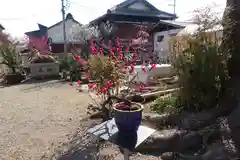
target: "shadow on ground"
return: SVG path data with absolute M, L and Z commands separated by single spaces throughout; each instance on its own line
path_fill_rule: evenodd
M 48 88 L 59 87 L 65 84 L 69 84 L 71 83 L 64 80 L 54 79 L 46 79 L 40 80 L 30 79 L 32 80 L 27 80 L 17 84 L 12 85 L 6 84 L 5 85 L 1 79 L 0 82 L 0 88 L 4 88 L 18 86 L 20 85 L 23 86 L 23 89 L 20 89 L 23 91 L 38 90 L 45 87 L 45 88 L 48 87 Z M 29 86 L 30 87 L 25 87 L 25 86 Z
M 68 137 L 68 141 L 66 143 L 62 143 L 54 145 L 50 148 L 49 153 L 44 154 L 41 158 L 41 160 L 47 160 L 45 159 L 52 160 L 92 160 L 96 159 L 96 158 L 99 153 L 99 143 L 98 139 L 91 135 L 87 133 L 87 129 L 99 123 L 99 122 L 91 120 L 82 120 L 80 123 L 82 124 L 78 127 L 76 132 Z
M 99 120 L 95 120 L 87 118 L 79 122 L 82 124 L 78 127 L 76 132 L 72 135 L 68 137 L 68 141 L 66 143 L 62 143 L 54 145 L 50 148 L 49 153 L 43 155 L 41 159 L 42 160 L 100 160 L 98 159 L 107 160 L 122 159 L 122 154 L 121 150 L 119 150 L 118 146 L 114 145 L 103 140 L 101 140 L 92 135 L 88 133 L 87 132 L 88 129 L 102 122 Z M 149 156 L 154 156 L 158 157 L 159 156 L 157 152 L 149 153 L 141 152 L 139 153 L 143 153 L 139 155 L 135 153 L 134 152 L 131 156 L 135 158 L 144 154 L 144 155 Z
M 70 83 L 63 80 L 30 80 L 32 81 L 28 81 L 20 84 L 22 84 L 23 88 L 20 90 L 26 92 L 35 91 L 39 90 L 43 88 L 58 88 L 64 85 L 68 84 Z

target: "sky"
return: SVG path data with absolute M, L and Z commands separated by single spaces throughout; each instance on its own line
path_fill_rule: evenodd
M 10 33 L 13 37 L 22 37 L 24 34 L 24 32 L 30 31 L 38 29 L 37 22 L 47 26 L 50 26 L 62 20 L 61 9 L 61 0 L 0 0 L 0 23 L 6 28 L 6 32 Z M 76 20 L 83 24 L 86 24 L 90 21 L 104 14 L 110 8 L 122 2 L 124 0 L 65 0 L 67 8 L 66 13 L 71 13 Z M 189 20 L 192 14 L 192 12 L 198 8 L 204 7 L 210 5 L 214 5 L 215 10 L 223 12 L 225 6 L 226 0 L 176 0 L 176 13 L 179 17 L 179 21 Z M 173 6 L 172 5 L 174 0 L 147 0 L 152 4 L 159 9 L 165 11 L 173 13 Z

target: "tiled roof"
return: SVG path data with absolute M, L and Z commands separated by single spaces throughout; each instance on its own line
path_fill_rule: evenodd
M 176 17 L 176 15 L 174 14 L 169 13 L 164 11 L 162 11 L 158 9 L 146 0 L 125 0 L 125 1 L 119 4 L 114 7 L 112 7 L 109 11 L 112 13 L 128 14 L 135 15 L 135 14 L 140 15 L 147 15 L 145 14 L 154 15 L 166 15 L 172 17 Z M 127 7 L 135 3 L 138 3 L 136 2 L 141 2 L 147 6 L 150 10 L 150 11 L 146 12 L 148 11 L 143 12 L 138 10 L 132 10 L 128 8 Z
M 151 17 L 159 19 L 175 19 L 178 17 L 174 14 L 159 10 L 146 0 L 125 0 L 125 1 L 115 6 L 108 10 L 107 9 L 107 13 L 90 22 L 90 24 L 95 24 L 95 23 L 104 19 L 109 15 L 121 15 L 127 16 L 146 17 Z M 129 6 L 140 2 L 141 3 L 149 9 L 144 10 L 134 9 Z

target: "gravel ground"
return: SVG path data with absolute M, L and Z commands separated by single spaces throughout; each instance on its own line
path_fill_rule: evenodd
M 52 159 L 65 160 L 84 160 L 82 159 L 92 160 L 96 159 L 92 155 L 96 155 L 97 153 L 96 139 L 86 133 L 86 129 L 97 122 L 86 120 L 81 120 L 88 115 L 86 115 L 86 107 L 91 100 L 86 93 L 80 93 L 66 83 L 58 81 L 51 81 L 45 82 L 37 81 L 39 82 L 18 85 L 9 87 L 0 88 L 0 160 L 48 160 Z M 121 160 L 123 158 L 116 146 L 108 144 L 100 150 L 100 155 L 101 159 L 110 160 Z M 133 156 L 133 159 L 140 160 L 158 160 L 158 157 L 144 156 L 139 154 Z M 106 158 L 110 155 L 114 156 L 116 158 Z
M 87 94 L 79 93 L 73 88 L 68 85 L 68 84 L 57 81 L 49 81 L 47 82 L 41 82 L 30 84 L 23 84 L 15 86 L 0 88 L 0 141 L 0 159 L 9 160 L 23 160 L 34 159 L 32 160 L 40 159 L 43 153 L 47 151 L 49 144 L 64 140 L 67 134 L 71 134 L 71 132 L 75 131 L 77 126 L 74 124 L 78 123 L 81 118 L 85 117 L 85 110 L 87 105 L 90 100 Z

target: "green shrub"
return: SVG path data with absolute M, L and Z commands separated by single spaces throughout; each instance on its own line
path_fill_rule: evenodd
M 59 68 L 60 72 L 64 70 L 69 70 L 70 68 L 70 67 L 69 63 L 67 59 L 61 59 L 59 62 Z
M 113 79 L 113 73 L 115 72 L 115 68 L 113 63 L 111 61 L 109 57 L 105 56 L 91 56 L 89 62 L 89 73 L 92 79 L 100 81 L 104 81 L 104 79 Z
M 196 32 L 192 33 L 188 36 L 187 34 L 182 37 L 182 41 L 178 41 L 181 43 L 176 43 L 176 51 L 173 50 L 173 55 L 176 55 L 173 61 L 173 65 L 179 77 L 179 86 L 181 87 L 179 93 L 179 101 L 183 108 L 188 110 L 198 112 L 196 111 L 207 110 L 216 107 L 219 100 L 220 95 L 224 89 L 223 87 L 228 79 L 227 60 L 228 62 L 229 54 L 227 53 L 223 53 L 224 49 L 221 43 L 221 33 L 222 21 L 218 13 L 212 11 L 212 7 L 208 5 L 208 7 L 196 10 L 193 18 L 193 22 L 198 25 Z
M 124 69 L 124 67 L 120 67 L 120 64 L 124 62 L 121 60 L 114 60 L 112 59 L 108 56 L 103 56 L 97 55 L 99 56 L 90 56 L 89 63 L 89 67 L 88 72 L 90 76 L 90 78 L 97 81 L 98 82 L 98 86 L 102 86 L 102 88 L 105 84 L 105 81 L 109 81 L 113 82 L 112 86 L 119 86 L 122 82 L 125 77 L 125 73 L 122 73 L 122 69 Z M 117 88 L 119 87 L 115 87 Z
M 189 47 L 176 57 L 174 64 L 176 70 L 179 77 L 179 84 L 181 88 L 179 94 L 180 103 L 184 106 L 184 110 L 185 109 L 193 111 L 197 111 L 204 110 L 212 108 L 216 106 L 221 89 L 221 85 L 224 80 L 227 79 L 226 64 L 226 57 L 221 54 L 220 50 L 220 46 L 218 43 L 206 40 L 205 38 L 205 34 L 198 33 L 197 35 L 188 38 L 187 41 Z
M 65 76 L 63 77 L 64 78 L 66 79 L 66 77 L 64 77 L 67 76 L 70 76 L 71 81 L 83 80 L 82 79 L 82 70 L 83 66 L 76 62 L 76 60 L 75 60 L 71 57 L 67 57 L 62 59 L 61 58 L 59 67 L 60 71 L 61 71 L 65 73 L 69 73 L 68 74 L 64 74 Z
M 177 112 L 181 110 L 181 107 L 178 100 L 178 96 L 175 94 L 166 94 L 168 95 L 161 96 L 159 97 L 151 103 L 150 108 L 153 111 L 157 113 L 168 113 Z
M 5 65 L 9 68 L 10 68 L 12 73 L 18 72 L 17 71 L 18 68 L 19 70 L 18 54 L 17 50 L 16 52 L 16 47 L 13 45 L 9 45 L 7 46 L 0 46 L 0 58 L 1 56 L 0 64 L 4 64 Z

